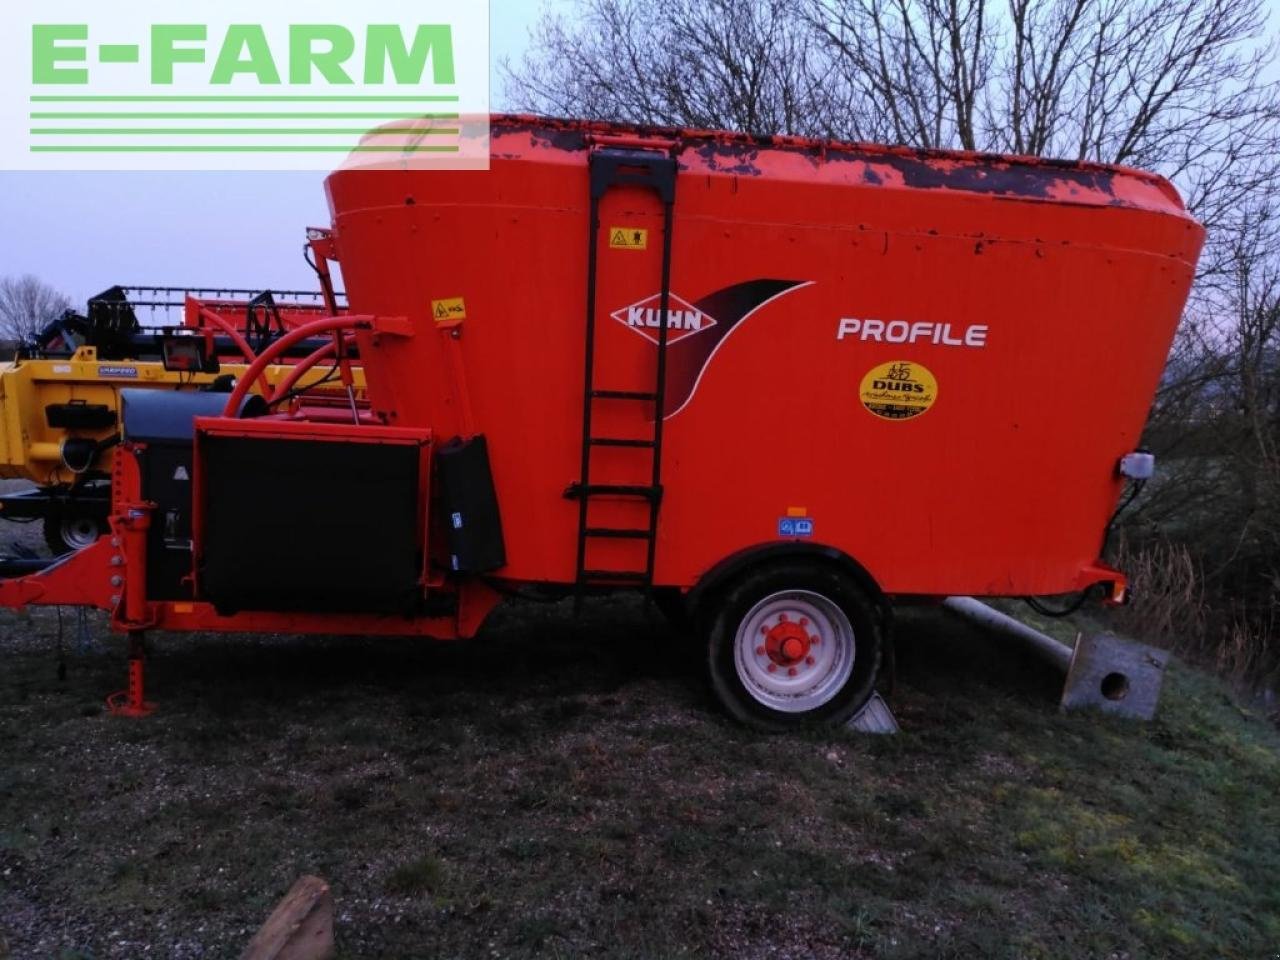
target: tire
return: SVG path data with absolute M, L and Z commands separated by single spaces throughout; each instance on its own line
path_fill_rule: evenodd
M 885 642 L 876 605 L 852 578 L 835 567 L 819 563 L 789 560 L 752 570 L 718 596 L 708 631 L 708 664 L 712 688 L 727 711 L 739 721 L 762 730 L 781 731 L 809 726 L 840 726 L 850 721 L 872 696 L 881 664 Z
M 55 557 L 72 552 L 90 544 L 107 531 L 107 525 L 99 519 L 83 511 L 72 509 L 56 509 L 43 519 L 43 533 L 46 544 Z

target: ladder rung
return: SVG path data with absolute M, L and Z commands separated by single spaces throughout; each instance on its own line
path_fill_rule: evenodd
M 650 580 L 646 572 L 638 571 L 583 570 L 581 579 L 588 580 L 633 582 L 646 583 Z
M 591 398 L 600 399 L 650 401 L 657 401 L 657 393 L 638 391 L 605 390 L 590 390 Z
M 652 448 L 656 445 L 652 440 L 594 437 L 589 439 L 592 446 L 604 447 L 647 448 Z
M 588 497 L 606 495 L 641 498 L 652 501 L 660 499 L 662 495 L 662 488 L 653 486 L 620 484 L 590 484 L 584 488 L 579 484 L 574 484 L 568 494 L 573 497 L 579 497 L 584 495 Z
M 650 533 L 647 529 L 597 528 L 588 528 L 584 531 L 586 536 L 590 537 L 601 538 L 646 540 L 650 539 Z

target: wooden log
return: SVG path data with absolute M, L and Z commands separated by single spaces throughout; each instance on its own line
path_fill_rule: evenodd
M 250 942 L 239 960 L 331 960 L 335 953 L 333 926 L 334 907 L 329 885 L 316 876 L 303 876 L 293 886 Z

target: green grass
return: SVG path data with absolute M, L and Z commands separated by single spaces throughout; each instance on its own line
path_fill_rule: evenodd
M 446 869 L 442 861 L 432 855 L 423 855 L 416 858 L 393 869 L 387 877 L 386 888 L 389 893 L 396 895 L 411 896 L 438 893 L 442 892 L 445 881 Z
M 161 712 L 146 721 L 114 720 L 96 709 L 102 694 L 122 684 L 121 650 L 73 657 L 67 682 L 56 681 L 53 659 L 32 649 L 53 623 L 47 615 L 0 619 L 0 630 L 25 637 L 0 673 L 0 931 L 12 956 L 168 956 L 234 957 L 294 878 L 310 871 L 330 881 L 336 898 L 341 957 L 713 957 L 1270 958 L 1280 950 L 1280 738 L 1262 719 L 1238 708 L 1220 683 L 1175 664 L 1156 720 L 1148 725 L 1057 712 L 1053 671 L 935 611 L 901 616 L 899 685 L 892 699 L 904 734 L 880 739 L 841 732 L 764 738 L 729 723 L 709 700 L 695 652 L 629 603 L 593 605 L 578 623 L 562 608 L 515 608 L 500 614 L 479 641 L 452 646 L 354 639 L 158 637 L 148 680 Z

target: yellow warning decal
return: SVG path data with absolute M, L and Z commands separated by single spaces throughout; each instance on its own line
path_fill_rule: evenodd
M 640 228 L 615 226 L 609 228 L 609 245 L 611 249 L 647 250 L 648 230 Z
M 935 404 L 938 393 L 937 380 L 928 368 L 914 361 L 894 361 L 877 366 L 869 371 L 861 382 L 860 395 L 862 405 L 872 414 L 885 420 L 906 420 L 922 415 Z
M 464 299 L 460 297 L 432 301 L 432 314 L 435 321 L 440 322 L 465 320 L 467 316 Z

